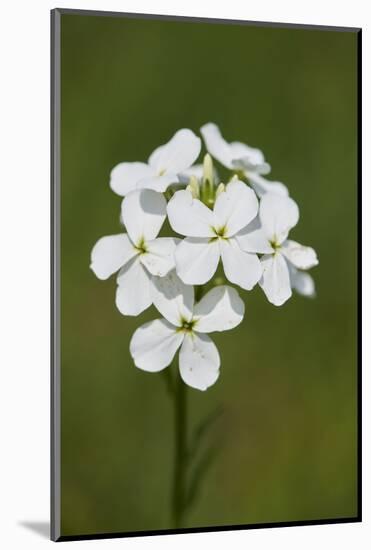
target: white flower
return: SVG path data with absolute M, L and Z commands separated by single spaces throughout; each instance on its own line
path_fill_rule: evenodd
M 270 173 L 270 165 L 265 161 L 263 153 L 259 149 L 253 148 L 241 142 L 227 142 L 222 136 L 218 126 L 213 123 L 206 123 L 200 130 L 205 142 L 208 152 L 223 165 L 230 170 L 241 171 L 246 176 L 259 197 L 268 192 L 274 192 L 283 196 L 288 196 L 288 191 L 285 185 L 280 182 L 270 182 L 261 176 Z
M 316 253 L 313 248 L 301 245 L 294 241 L 287 239 L 290 230 L 299 222 L 299 209 L 295 202 L 289 197 L 281 197 L 275 194 L 266 194 L 261 198 L 259 216 L 261 222 L 258 226 L 255 221 L 242 231 L 239 236 L 239 243 L 242 249 L 246 251 L 264 254 L 261 260 L 263 268 L 263 274 L 259 283 L 271 303 L 277 306 L 282 305 L 292 294 L 291 287 L 295 288 L 299 293 L 309 296 L 314 295 L 314 284 L 309 274 L 304 274 L 297 270 L 306 270 L 317 265 L 318 261 Z
M 201 140 L 190 129 L 181 129 L 175 133 L 169 142 L 157 148 L 150 156 L 148 160 L 148 164 L 141 162 L 124 162 L 119 164 L 112 170 L 110 180 L 110 185 L 113 191 L 119 195 L 124 196 L 135 189 L 142 188 L 151 189 L 158 192 L 165 192 L 169 185 L 179 182 L 178 174 L 189 168 L 198 157 L 201 147 Z
M 95 244 L 91 254 L 91 268 L 98 278 L 106 279 L 120 269 L 117 280 L 116 304 L 121 313 L 128 315 L 137 315 L 146 309 L 152 304 L 151 286 L 151 275 L 162 277 L 174 268 L 174 252 L 178 239 L 172 238 L 156 238 L 166 218 L 166 201 L 162 195 L 150 190 L 139 190 L 128 194 L 122 203 L 121 216 L 128 233 L 107 236 L 102 238 Z
M 130 351 L 136 366 L 144 371 L 155 372 L 161 371 L 171 363 L 177 351 L 180 347 L 179 360 L 180 374 L 184 382 L 195 389 L 204 390 L 215 383 L 219 375 L 220 357 L 217 348 L 207 333 L 232 329 L 242 321 L 244 313 L 244 304 L 234 289 L 227 286 L 218 286 L 207 293 L 200 302 L 194 305 L 194 287 L 184 285 L 173 271 L 163 278 L 156 278 L 152 288 L 154 304 L 161 314 L 163 318 L 146 323 L 135 331 L 130 343 Z
M 225 192 L 220 193 L 216 199 L 213 212 L 199 200 L 193 198 L 189 191 L 177 191 L 169 202 L 167 208 L 169 221 L 174 231 L 187 237 L 177 246 L 175 254 L 177 274 L 187 284 L 203 284 L 210 280 L 215 273 L 221 256 L 226 277 L 231 282 L 249 291 L 259 280 L 262 272 L 260 262 L 256 254 L 250 254 L 242 251 L 238 243 L 237 237 L 240 231 L 258 214 L 258 201 L 254 192 L 245 184 L 237 180 L 227 184 Z

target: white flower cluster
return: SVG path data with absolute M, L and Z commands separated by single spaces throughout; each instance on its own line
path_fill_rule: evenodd
M 243 320 L 244 304 L 235 288 L 219 284 L 214 278 L 220 261 L 227 281 L 249 291 L 258 283 L 271 303 L 279 307 L 290 298 L 293 288 L 302 295 L 314 296 L 314 280 L 305 271 L 319 263 L 313 249 L 288 239 L 289 232 L 299 221 L 299 209 L 283 183 L 269 181 L 263 177 L 271 170 L 261 151 L 239 142 L 225 142 L 216 124 L 208 123 L 200 129 L 207 151 L 203 164 L 194 164 L 201 151 L 201 139 L 188 129 L 178 130 L 169 142 L 155 149 L 146 162 L 122 162 L 111 171 L 110 185 L 113 191 L 124 198 L 121 207 L 121 220 L 127 232 L 101 238 L 94 246 L 91 256 L 91 268 L 99 279 L 106 279 L 118 270 L 116 300 L 119 311 L 125 315 L 138 315 L 153 304 L 163 317 L 145 324 L 135 331 L 130 344 L 130 351 L 136 366 L 146 371 L 155 372 L 162 370 L 170 364 L 179 348 L 179 370 L 185 383 L 203 391 L 216 382 L 219 375 L 220 361 L 219 352 L 207 333 L 232 329 Z M 211 156 L 231 172 L 228 184 L 220 183 Z M 213 279 L 214 285 L 196 304 L 194 285 L 204 285 Z M 177 237 L 158 237 L 166 218 Z

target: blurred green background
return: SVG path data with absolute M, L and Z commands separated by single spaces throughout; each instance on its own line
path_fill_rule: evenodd
M 159 314 L 152 308 L 137 318 L 123 317 L 114 306 L 115 276 L 103 283 L 89 269 L 91 249 L 99 237 L 120 232 L 119 217 L 120 199 L 108 187 L 110 169 L 121 161 L 145 161 L 154 148 L 165 142 L 182 126 L 197 130 L 209 120 L 218 123 L 227 139 L 241 141 L 262 149 L 273 168 L 271 178 L 285 182 L 301 208 L 301 221 L 291 234 L 294 239 L 317 249 L 321 264 L 313 271 L 318 295 L 313 301 L 296 295 L 281 308 L 269 304 L 258 286 L 251 292 L 240 292 L 246 303 L 245 321 L 234 331 L 212 335 L 222 355 L 221 379 L 205 393 L 189 389 L 190 426 L 194 426 L 219 405 L 224 411 L 210 434 L 220 442 L 220 451 L 203 484 L 200 496 L 183 526 L 194 527 L 350 517 L 357 515 L 356 404 L 357 373 L 356 355 L 356 33 L 341 32 L 73 15 L 62 15 L 62 171 L 61 200 L 62 235 L 62 535 L 171 528 L 170 495 L 173 470 L 173 409 L 162 376 L 136 370 L 129 354 L 129 341 L 136 328 Z

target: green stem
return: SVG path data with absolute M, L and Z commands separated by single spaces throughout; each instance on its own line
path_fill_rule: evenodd
M 187 387 L 180 375 L 178 369 L 176 369 L 177 373 L 172 377 L 167 377 L 167 386 L 174 399 L 174 421 L 175 441 L 174 474 L 172 500 L 173 520 L 174 528 L 179 528 L 184 526 L 184 517 L 187 506 L 188 494 L 187 480 L 188 456 L 188 433 L 187 410 Z M 206 291 L 206 285 L 201 285 L 196 288 L 196 301 L 199 301 Z
M 173 488 L 173 513 L 174 527 L 179 529 L 183 524 L 186 501 L 186 473 L 187 441 L 187 402 L 186 387 L 179 374 L 174 382 L 175 430 L 175 462 Z

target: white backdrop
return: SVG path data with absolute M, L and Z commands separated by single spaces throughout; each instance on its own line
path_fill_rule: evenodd
M 32 550 L 54 544 L 43 535 L 30 528 L 27 523 L 40 522 L 39 530 L 46 532 L 45 525 L 49 518 L 49 19 L 49 10 L 58 7 L 213 17 L 236 19 L 363 27 L 363 54 L 364 98 L 368 98 L 363 107 L 364 135 L 363 210 L 368 219 L 364 223 L 364 281 L 370 281 L 370 184 L 370 34 L 368 30 L 371 20 L 367 10 L 367 1 L 321 0 L 261 0 L 254 2 L 231 0 L 218 4 L 211 0 L 126 1 L 122 0 L 79 0 L 55 3 L 47 0 L 9 0 L 1 9 L 0 133 L 1 137 L 0 188 L 0 278 L 0 373 L 0 545 L 7 550 L 14 548 Z M 367 534 L 371 540 L 370 467 L 370 400 L 366 389 L 371 389 L 369 369 L 364 371 L 364 515 L 364 524 L 269 529 L 233 532 L 76 542 L 68 544 L 95 547 L 124 545 L 129 549 L 161 549 L 211 546 L 241 548 L 309 549 L 315 547 L 368 548 Z M 370 365 L 370 287 L 364 286 L 364 365 Z M 346 250 L 340 261 L 346 261 Z

